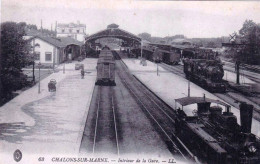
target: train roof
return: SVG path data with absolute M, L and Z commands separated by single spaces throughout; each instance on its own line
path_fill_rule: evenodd
M 113 57 L 113 55 L 109 53 L 103 54 L 105 53 L 100 53 L 99 57 Z
M 229 107 L 231 106 L 221 101 L 207 98 L 201 97 L 182 97 L 184 98 L 175 99 L 175 102 L 179 103 L 180 105 L 185 106 L 193 104 L 204 103 L 214 103 L 222 105 L 228 107 Z
M 97 64 L 104 63 L 108 63 L 115 64 L 115 61 L 111 59 L 99 58 L 97 62 Z
M 100 54 L 111 54 L 113 53 L 109 50 L 102 50 L 101 49 Z
M 113 54 L 111 53 L 100 53 L 99 55 L 99 59 L 101 57 L 113 57 Z

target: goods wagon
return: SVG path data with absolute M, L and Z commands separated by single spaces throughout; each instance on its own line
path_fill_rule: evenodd
M 173 65 L 173 64 L 175 65 L 179 63 L 180 59 L 180 53 L 179 53 L 172 51 L 168 52 L 170 51 L 162 51 L 162 61 L 167 64 Z

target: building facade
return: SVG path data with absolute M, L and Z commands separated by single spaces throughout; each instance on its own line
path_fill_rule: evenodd
M 81 46 L 84 44 L 72 38 L 66 37 L 61 38 L 63 37 L 58 38 L 47 36 L 35 36 L 29 39 L 31 44 L 33 48 L 32 50 L 34 55 L 34 60 L 36 64 L 40 63 L 43 65 L 51 67 L 55 67 L 55 65 L 57 65 L 66 61 L 70 61 L 76 58 L 81 55 Z
M 48 39 L 41 37 L 33 37 L 35 38 L 31 38 L 31 45 L 34 46 L 34 55 L 34 60 L 36 64 L 39 63 L 43 64 L 43 65 L 52 67 L 56 65 L 61 63 L 63 60 L 63 51 L 64 47 L 59 44 L 56 44 L 48 41 L 51 39 L 47 38 Z M 37 46 L 34 45 L 39 45 Z
M 77 23 L 77 24 L 72 23 L 66 24 L 58 24 L 56 28 L 57 36 L 58 37 L 70 37 L 77 40 L 81 42 L 84 42 L 85 41 L 86 31 L 86 25 L 84 24 L 80 24 L 79 20 Z

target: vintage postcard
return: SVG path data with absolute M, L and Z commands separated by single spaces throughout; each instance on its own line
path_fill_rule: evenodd
M 220 164 L 229 163 L 242 164 L 249 163 L 260 164 L 260 18 L 260 2 L 256 1 L 153 1 L 109 0 L 1 0 L 0 104 L 0 163 L 46 164 L 59 163 L 74 164 L 78 163 L 147 164 L 174 164 L 195 163 Z

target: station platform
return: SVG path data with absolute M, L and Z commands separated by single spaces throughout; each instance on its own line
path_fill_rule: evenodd
M 159 72 L 157 76 L 157 64 L 151 62 L 147 60 L 146 61 L 147 66 L 140 65 L 140 59 L 131 59 L 124 58 L 122 59 L 127 66 L 131 73 L 150 89 L 152 91 L 169 105 L 173 108 L 175 108 L 175 101 L 173 100 L 184 97 L 188 95 L 188 81 L 184 78 L 174 74 L 166 70 L 159 66 L 158 67 Z M 211 93 L 191 82 L 190 83 L 190 89 L 191 87 L 190 96 L 197 96 L 202 97 L 205 93 L 205 97 L 218 100 L 225 101 L 217 97 Z M 252 122 L 252 133 L 253 133 L 260 137 L 260 124 L 257 120 L 253 119 Z M 238 122 L 240 125 L 240 116 L 239 111 L 240 110 L 231 105 L 231 110 L 237 117 Z M 196 104 L 187 106 L 191 111 L 196 108 Z
M 78 154 L 90 103 L 92 94 L 94 88 L 96 76 L 96 67 L 97 59 L 91 59 L 87 58 L 81 62 L 74 62 L 65 64 L 65 73 L 63 73 L 63 64 L 57 67 L 56 71 L 44 79 L 40 83 L 40 93 L 38 93 L 38 83 L 31 88 L 23 92 L 0 108 L 0 163 L 15 163 L 13 156 L 14 151 L 18 149 L 22 152 L 23 158 L 27 159 L 31 159 L 30 163 L 34 163 L 38 162 L 38 158 L 43 156 L 47 158 L 49 153 L 53 156 L 60 154 L 74 155 L 74 156 Z M 55 79 L 57 83 L 57 88 L 56 92 L 48 92 L 48 84 L 51 79 Z M 75 70 L 75 63 L 80 63 L 84 64 L 85 76 L 82 80 L 80 70 Z M 22 159 L 19 163 L 23 163 Z

